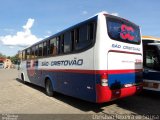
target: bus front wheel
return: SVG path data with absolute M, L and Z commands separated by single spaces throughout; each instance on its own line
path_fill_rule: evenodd
M 23 73 L 21 73 L 21 79 L 24 84 L 26 84 L 26 82 L 25 82 Z
M 47 78 L 45 86 L 46 94 L 51 97 L 52 97 L 54 92 L 53 93 L 53 89 L 51 81 L 48 79 Z

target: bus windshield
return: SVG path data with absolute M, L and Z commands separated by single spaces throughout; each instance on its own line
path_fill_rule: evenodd
M 139 27 L 134 24 L 133 24 L 130 22 L 120 19 L 111 18 L 107 18 L 107 24 L 109 37 L 114 40 L 116 40 L 122 42 L 130 43 L 135 44 L 140 44 L 140 32 Z
M 160 70 L 160 62 L 158 61 L 160 61 L 159 57 L 160 51 L 160 46 L 158 45 L 147 45 L 149 46 L 145 46 L 144 49 L 144 66 L 147 68 L 155 70 Z

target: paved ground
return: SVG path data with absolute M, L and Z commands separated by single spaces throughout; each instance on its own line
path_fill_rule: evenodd
M 18 74 L 18 70 L 0 70 L 0 113 L 2 113 L 2 117 L 4 117 L 6 113 L 7 114 L 75 114 L 75 117 L 77 117 L 76 113 L 77 114 L 102 114 L 100 113 L 107 115 L 127 114 L 133 115 L 131 114 L 141 115 L 156 114 L 160 114 L 160 95 L 148 93 L 144 93 L 139 95 L 134 96 L 119 100 L 113 101 L 108 103 L 100 104 L 96 104 L 84 101 L 70 97 L 59 94 L 58 94 L 54 97 L 49 97 L 45 95 L 43 88 L 30 84 L 26 84 L 21 83 L 21 81 L 17 79 Z M 106 116 L 91 116 L 92 119 L 104 118 Z M 85 116 L 79 115 L 78 115 L 81 119 Z M 65 119 L 68 116 L 64 116 Z M 74 116 L 71 117 L 74 118 Z

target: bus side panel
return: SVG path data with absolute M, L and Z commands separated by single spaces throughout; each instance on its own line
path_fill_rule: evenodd
M 58 78 L 55 83 L 59 85 L 54 85 L 56 86 L 55 90 L 58 92 L 62 93 L 66 95 L 73 96 L 77 98 L 81 98 L 81 99 L 93 102 L 97 101 L 95 99 L 95 87 L 94 74 L 77 73 L 74 73 L 74 71 L 70 72 L 69 71 L 67 72 L 58 73 L 58 75 L 60 78 L 62 73 L 63 78 L 58 80 Z
M 43 74 L 42 76 L 42 71 L 38 69 L 39 61 L 34 59 L 25 61 L 22 62 L 23 68 L 22 66 L 23 70 L 22 68 L 21 72 L 24 76 L 24 81 L 35 84 L 36 85 L 44 87 L 42 82 Z
M 84 52 L 76 54 L 68 55 L 57 57 L 52 58 L 42 59 L 39 61 L 39 65 L 38 69 L 42 72 L 42 74 L 41 78 L 43 78 L 42 81 L 43 84 L 41 86 L 45 87 L 45 81 L 44 81 L 46 77 L 50 77 L 48 78 L 51 79 L 54 91 L 70 96 L 93 102 L 96 102 L 95 81 L 95 75 L 93 61 L 94 61 L 93 56 L 93 48 L 90 49 Z M 63 64 L 68 62 L 63 62 L 68 61 L 72 62 L 71 61 L 73 60 L 77 60 L 75 61 L 81 60 L 83 64 L 79 65 L 73 64 Z
M 33 69 L 27 68 L 29 69 L 23 70 L 25 81 L 32 83 L 39 86 L 45 87 L 45 79 L 48 78 L 51 80 L 53 87 L 54 91 L 70 96 L 71 96 L 82 99 L 87 101 L 96 102 L 95 83 L 95 77 L 94 70 L 86 70 L 76 69 L 72 70 L 62 69 L 39 69 L 31 68 Z M 39 66 L 41 65 L 39 61 Z
M 22 61 L 20 65 L 19 78 L 20 79 L 22 79 L 22 75 L 23 76 L 23 80 L 27 82 L 31 83 L 31 79 L 30 81 L 27 71 L 27 67 L 26 66 L 27 62 L 26 61 Z

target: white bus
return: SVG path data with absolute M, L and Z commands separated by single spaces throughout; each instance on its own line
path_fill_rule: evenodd
M 70 96 L 93 102 L 100 103 L 109 101 L 132 95 L 142 90 L 142 59 L 142 45 L 140 32 L 140 28 L 135 24 L 129 21 L 119 17 L 110 15 L 105 12 L 102 12 L 88 19 L 69 28 L 58 33 L 30 46 L 22 51 L 22 57 L 20 73 L 20 77 L 24 82 L 28 82 L 44 87 L 46 90 L 46 94 L 50 96 L 54 95 L 54 92 L 58 92 Z
M 143 44 L 144 57 L 143 55 L 144 63 L 144 70 L 143 74 L 144 82 L 144 89 L 147 90 L 156 92 L 156 91 L 160 93 L 160 38 L 158 38 L 150 36 L 142 36 Z

